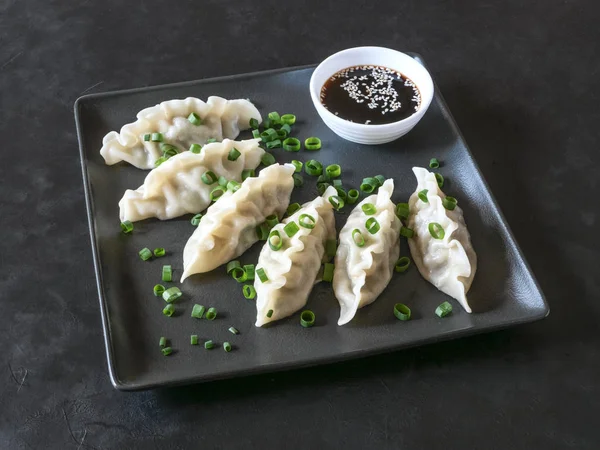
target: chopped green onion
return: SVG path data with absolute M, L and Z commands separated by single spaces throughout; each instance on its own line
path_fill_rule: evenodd
M 241 283 L 247 281 L 247 276 L 245 271 L 241 268 L 235 268 L 231 273 L 232 277 L 239 283 Z
M 315 151 L 320 149 L 321 147 L 321 140 L 317 137 L 308 137 L 304 142 L 305 149 L 311 151 Z
M 165 290 L 162 295 L 163 299 L 168 303 L 172 303 L 183 295 L 183 294 L 179 288 L 175 286 Z
M 228 182 L 227 186 L 227 190 L 233 192 L 235 192 L 240 189 L 241 185 L 240 183 L 234 180 L 232 180 Z
M 445 209 L 450 210 L 450 211 L 454 210 L 457 204 L 457 199 L 453 197 L 449 196 L 446 196 L 446 197 L 442 199 L 442 203 Z
M 349 204 L 354 204 L 356 203 L 358 199 L 360 194 L 358 190 L 354 189 L 350 189 L 347 193 L 347 200 Z
M 257 139 L 260 138 L 261 138 L 261 134 L 260 130 L 256 129 L 253 129 L 252 132 L 253 138 Z
M 352 238 L 355 243 L 358 247 L 363 247 L 365 244 L 365 240 L 363 236 L 361 231 L 358 229 L 354 229 L 352 232 Z
M 280 131 L 284 131 L 286 132 L 286 136 L 290 134 L 291 132 L 291 126 L 288 124 L 283 124 L 280 129 Z
M 260 135 L 262 140 L 266 143 L 270 142 L 278 138 L 278 135 L 276 130 L 272 128 L 268 128 L 263 131 Z
M 155 248 L 153 252 L 154 256 L 157 257 L 161 257 L 165 256 L 166 252 L 167 251 L 163 248 Z
M 441 174 L 437 173 L 434 174 L 434 175 L 437 182 L 439 188 L 442 188 L 444 184 L 444 178 Z
M 215 201 L 219 199 L 226 191 L 226 188 L 220 185 L 212 189 L 210 193 L 210 199 L 211 201 Z
M 316 221 L 314 217 L 308 214 L 301 214 L 299 217 L 298 222 L 300 226 L 309 229 L 313 229 L 316 225 Z
M 274 311 L 271 309 L 269 310 L 268 311 L 266 315 L 267 318 L 271 318 L 273 315 Z
M 337 249 L 337 240 L 335 239 L 328 239 L 326 242 L 325 249 L 326 257 L 331 258 L 335 256 Z
M 452 312 L 452 305 L 447 301 L 445 301 L 436 308 L 435 313 L 435 314 L 441 318 L 442 318 L 448 315 Z
M 366 177 L 368 178 L 364 178 L 360 186 L 360 190 L 364 192 L 369 194 L 379 187 L 379 183 L 377 179 L 372 177 Z
M 344 204 L 347 198 L 347 194 L 345 190 L 343 188 L 339 187 L 335 187 L 337 192 L 337 194 L 342 200 Z M 333 180 L 336 181 L 338 180 Z
M 375 234 L 380 230 L 380 226 L 376 218 L 372 217 L 367 220 L 365 225 L 367 230 L 370 234 Z
M 189 150 L 192 153 L 197 154 L 201 153 L 202 146 L 194 143 L 195 144 L 191 144 Z
M 291 238 L 292 237 L 299 231 L 299 227 L 296 223 L 292 221 L 285 225 L 283 229 L 287 236 Z
M 277 214 L 271 214 L 265 218 L 265 222 L 269 228 L 270 229 L 272 228 L 279 223 L 279 220 Z
M 218 183 L 220 187 L 221 186 L 225 188 L 227 187 L 228 181 L 224 176 L 220 176 L 218 179 Z
M 170 144 L 164 143 L 160 143 L 159 145 L 160 149 L 163 153 L 164 158 L 165 157 L 171 157 L 176 155 L 179 153 L 177 147 L 174 146 Z
M 408 238 L 412 238 L 414 234 L 414 231 L 410 228 L 403 226 L 402 226 L 400 230 L 400 235 L 405 237 Z
M 325 182 L 320 182 L 322 183 L 317 183 L 317 188 L 319 195 L 323 195 L 324 193 L 330 185 L 329 183 Z
M 286 211 L 286 214 L 289 216 L 293 215 L 294 213 L 300 209 L 301 209 L 301 205 L 298 203 L 293 203 L 289 205 Z
M 396 216 L 401 219 L 407 219 L 409 215 L 409 207 L 408 203 L 399 203 L 396 207 Z
M 214 172 L 210 171 L 206 171 L 208 172 L 203 173 L 201 177 L 202 181 L 206 184 L 209 185 L 213 184 L 218 181 L 218 179 Z
M 246 275 L 246 279 L 250 281 L 254 280 L 255 276 L 255 266 L 252 264 L 248 265 L 244 265 L 243 268 L 243 269 Z
M 171 347 L 164 347 L 166 348 L 162 348 L 161 351 L 163 355 L 163 356 L 167 356 L 171 355 L 173 351 Z
M 431 235 L 434 239 L 442 240 L 444 238 L 445 234 L 444 228 L 438 223 L 434 222 L 430 222 L 428 226 L 428 229 Z
M 301 172 L 301 171 L 303 167 L 303 163 L 300 161 L 296 160 L 292 160 L 291 162 L 294 166 L 295 167 L 295 171 L 296 173 Z
M 160 337 L 159 344 L 160 347 L 163 348 L 167 346 L 167 339 L 163 336 L 164 337 Z
M 199 116 L 199 115 L 194 112 L 192 112 L 188 117 L 188 121 L 194 125 L 199 126 L 200 124 L 201 126 L 203 121 L 202 120 Z
M 322 165 L 319 161 L 313 160 L 309 160 L 309 161 L 305 163 L 305 172 L 309 175 L 314 176 L 318 176 L 322 174 Z
M 284 114 L 281 118 L 282 123 L 290 125 L 293 125 L 296 121 L 296 116 L 293 114 Z
M 198 335 L 190 335 L 190 344 L 193 345 L 198 345 Z
M 233 327 L 231 327 L 227 330 L 230 331 L 232 334 L 237 335 L 239 334 L 239 332 L 236 328 L 232 326 Z
M 331 178 L 336 178 L 340 176 L 341 174 L 341 166 L 337 164 L 333 164 L 326 167 L 326 171 L 327 175 Z
M 383 185 L 385 181 L 385 177 L 382 175 L 377 175 L 374 177 L 378 182 L 379 186 L 381 186 Z
M 198 226 L 200 223 L 203 216 L 201 215 L 203 214 L 196 214 L 191 220 L 191 224 L 194 226 Z
M 148 248 L 144 248 L 139 251 L 139 255 L 142 260 L 145 261 L 149 260 L 152 256 L 152 252 Z
M 367 215 L 372 215 L 376 213 L 377 211 L 375 205 L 374 205 L 371 203 L 366 203 L 362 205 L 362 211 Z
M 394 314 L 396 318 L 402 321 L 405 321 L 410 320 L 411 316 L 411 311 L 409 307 L 401 303 L 396 303 L 394 306 Z
M 213 341 L 211 340 L 207 340 L 209 341 L 204 342 L 204 348 L 207 349 L 211 349 L 215 346 Z
M 210 307 L 207 311 L 205 317 L 208 320 L 215 320 L 215 319 L 217 316 L 217 312 L 216 308 L 212 307 Z
M 276 139 L 266 143 L 267 150 L 268 149 L 270 149 L 281 148 L 282 144 L 281 140 L 280 139 Z
M 339 211 L 344 205 L 344 201 L 340 196 L 334 195 L 335 196 L 330 196 L 328 200 L 333 206 L 335 210 Z
M 151 140 L 151 134 L 149 133 L 143 135 L 143 140 L 147 142 Z
M 171 265 L 163 265 L 162 270 L 162 281 L 164 281 L 168 282 L 172 281 L 172 269 Z
M 264 269 L 262 268 L 260 268 L 256 270 L 256 276 L 257 274 L 259 278 L 262 283 L 264 283 L 268 281 L 269 280 L 267 275 Z
M 252 285 L 248 284 L 249 285 L 244 285 L 242 290 L 243 294 L 246 299 L 254 299 L 256 296 L 256 291 L 254 287 Z
M 163 310 L 163 315 L 170 317 L 174 314 L 175 310 L 174 304 L 170 303 L 166 305 Z
M 250 177 L 254 177 L 255 175 L 255 170 L 253 169 L 244 169 L 242 172 L 241 178 L 242 180 L 243 181 Z
M 164 156 L 159 158 L 155 161 L 154 166 L 155 168 L 159 166 L 163 163 L 169 159 Z
M 428 192 L 428 189 L 424 189 L 418 193 L 418 198 L 425 203 L 428 203 L 429 201 L 427 196 Z
M 281 118 L 278 112 L 270 112 L 269 114 L 268 112 L 268 117 L 270 120 L 272 124 L 277 124 L 281 122 Z
M 223 348 L 225 352 L 231 352 L 232 348 L 231 344 L 228 342 L 224 342 L 223 344 Z
M 241 155 L 241 154 L 234 146 L 229 152 L 228 156 L 228 160 L 231 161 L 236 161 Z
M 343 184 L 341 179 L 335 179 L 331 182 L 333 183 L 332 185 L 337 188 L 341 188 Z
M 259 121 L 255 118 L 251 118 L 249 122 L 249 126 L 254 130 L 259 128 Z
M 300 141 L 296 138 L 292 137 L 287 137 L 283 142 L 283 146 L 284 150 L 291 152 L 297 152 L 301 149 L 301 145 Z
M 436 169 L 440 167 L 439 161 L 435 158 L 431 158 L 429 163 L 429 167 L 433 169 Z
M 131 233 L 133 231 L 134 227 L 131 221 L 127 220 L 121 222 L 120 225 L 122 233 L 127 234 Z
M 273 230 L 270 234 L 268 240 L 269 245 L 272 251 L 277 251 L 281 249 L 283 245 L 283 241 L 280 234 L 278 230 Z
M 241 265 L 239 261 L 237 260 L 231 260 L 226 266 L 226 270 L 227 274 L 230 274 L 233 270 L 237 268 L 241 268 Z
M 163 137 L 162 133 L 152 133 L 151 136 L 150 140 L 153 142 L 161 142 L 163 141 Z
M 331 179 L 327 173 L 327 172 L 320 174 L 319 177 L 317 179 L 317 183 L 324 182 L 330 182 L 331 180 Z
M 297 188 L 298 187 L 302 186 L 304 184 L 304 180 L 302 176 L 299 174 L 295 173 L 293 174 L 294 184 Z
M 210 138 L 205 142 L 208 144 L 212 143 L 216 143 L 217 141 L 217 139 L 215 138 Z
M 300 318 L 300 322 L 302 327 L 308 328 L 313 326 L 315 322 L 315 315 L 312 311 L 308 310 L 306 310 L 301 313 Z
M 262 164 L 265 166 L 269 166 L 275 163 L 276 161 L 273 155 L 265 152 L 262 156 L 261 159 Z
M 399 273 L 402 273 L 406 271 L 410 265 L 411 261 L 410 258 L 406 257 L 402 257 L 398 259 L 398 260 L 395 264 L 395 271 Z
M 277 131 L 277 132 L 279 140 L 284 140 L 288 137 L 289 133 L 288 131 L 282 128 L 278 130 Z
M 328 263 L 324 263 L 324 268 L 322 280 L 326 282 L 330 282 L 333 280 L 334 268 L 335 268 L 334 264 Z
M 203 317 L 205 311 L 205 307 L 203 305 L 195 304 L 194 305 L 191 313 L 191 317 L 195 318 L 200 319 Z
M 262 124 L 264 129 L 266 129 L 271 128 L 272 124 L 270 119 L 267 117 L 263 122 Z
M 153 291 L 155 296 L 160 297 L 161 297 L 165 290 L 165 288 L 163 285 L 159 284 L 158 284 L 154 286 Z
M 270 227 L 265 223 L 262 224 L 256 227 L 256 231 L 258 239 L 262 241 L 267 240 L 270 229 Z

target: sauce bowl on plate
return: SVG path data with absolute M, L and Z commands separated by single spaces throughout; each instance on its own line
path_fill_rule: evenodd
M 331 130 L 344 139 L 357 143 L 374 145 L 387 143 L 397 139 L 407 133 L 416 125 L 426 112 L 433 98 L 434 90 L 432 78 L 427 70 L 411 56 L 395 50 L 379 47 L 366 46 L 347 49 L 332 55 L 319 64 L 311 76 L 310 85 L 310 95 L 316 110 L 324 122 Z M 363 123 L 343 118 L 344 111 L 332 111 L 326 107 L 328 87 L 322 92 L 324 85 L 334 85 L 337 97 L 340 101 L 340 84 L 351 98 L 341 99 L 346 106 L 354 105 L 370 117 L 378 111 L 384 121 L 385 113 L 389 119 L 394 116 L 396 93 L 387 87 L 400 86 L 406 78 L 408 89 L 414 86 L 416 95 L 412 97 L 416 104 L 415 111 L 406 118 L 388 123 Z M 350 69 L 350 76 L 355 69 L 357 75 L 350 78 L 332 80 L 333 75 L 349 75 L 344 69 Z M 368 72 L 373 70 L 376 77 L 368 77 Z M 401 75 L 403 79 L 399 77 L 392 79 L 394 75 Z M 352 118 L 358 114 L 354 109 Z M 391 91 L 395 97 L 387 96 Z M 404 101 L 402 107 L 408 107 Z M 351 117 L 348 110 L 346 116 Z

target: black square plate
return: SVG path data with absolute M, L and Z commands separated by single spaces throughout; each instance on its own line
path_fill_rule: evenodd
M 118 92 L 87 95 L 76 101 L 75 108 L 91 237 L 110 374 L 115 388 L 130 390 L 197 382 L 333 362 L 494 330 L 543 318 L 549 313 L 544 297 L 438 90 L 423 120 L 407 136 L 389 144 L 371 147 L 341 140 L 322 123 L 311 102 L 308 86 L 313 66 L 247 74 Z M 193 230 L 189 216 L 165 222 L 150 220 L 136 223 L 132 236 L 120 233 L 118 202 L 126 189 L 140 186 L 147 172 L 125 164 L 106 166 L 99 153 L 104 134 L 134 120 L 137 111 L 165 100 L 192 96 L 204 99 L 211 95 L 252 99 L 265 118 L 268 112 L 293 113 L 299 118 L 292 134 L 300 138 L 320 136 L 324 147 L 318 152 L 290 153 L 276 150 L 278 163 L 316 158 L 324 164 L 341 163 L 345 188 L 358 187 L 362 178 L 378 174 L 395 178 L 394 202 L 406 201 L 417 185 L 411 170 L 413 166 L 427 167 L 430 157 L 437 157 L 443 164 L 439 170 L 446 179 L 444 191 L 460 200 L 479 261 L 477 274 L 468 296 L 475 312 L 470 314 L 422 278 L 413 265 L 406 274 L 397 274 L 376 302 L 360 310 L 354 320 L 343 328 L 336 325 L 340 309 L 329 283 L 319 283 L 311 293 L 307 307 L 316 312 L 317 324 L 308 330 L 300 326 L 298 314 L 265 328 L 255 328 L 255 304 L 241 295 L 241 286 L 220 268 L 208 274 L 192 276 L 180 287 L 185 294 L 178 306 L 178 317 L 167 318 L 161 313 L 165 302 L 152 294 L 152 287 L 160 281 L 162 264 L 172 264 L 177 280 L 182 270 L 182 249 Z M 295 189 L 291 201 L 303 203 L 317 196 L 315 180 L 305 174 L 305 186 Z M 213 321 L 192 319 L 189 314 L 194 303 L 218 307 L 219 317 Z M 137 253 L 142 248 L 166 247 L 168 256 L 143 263 Z M 412 307 L 413 320 L 400 323 L 393 315 L 393 305 L 400 301 Z M 190 345 L 190 334 L 197 334 L 201 342 L 212 338 L 220 347 L 210 350 Z M 449 299 L 455 311 L 443 320 L 434 315 L 436 306 Z M 256 263 L 262 243 L 258 243 L 239 259 L 244 263 Z M 167 337 L 175 351 L 170 357 L 162 356 L 158 343 L 160 336 Z M 338 230 L 343 226 L 351 208 L 336 214 Z M 229 354 L 220 345 L 228 340 L 234 347 Z M 406 242 L 402 239 L 401 256 L 410 254 Z M 241 330 L 237 337 L 228 332 L 230 325 Z M 247 131 L 239 138 L 249 138 Z

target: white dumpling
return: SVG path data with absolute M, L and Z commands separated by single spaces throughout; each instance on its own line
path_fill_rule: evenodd
M 242 171 L 246 169 L 255 169 L 260 163 L 264 150 L 259 147 L 259 139 L 236 141 L 226 139 L 222 142 L 206 144 L 200 153 L 184 152 L 170 158 L 148 174 L 142 186 L 135 190 L 127 190 L 119 203 L 121 221 L 127 220 L 134 222 L 153 217 L 163 220 L 171 219 L 189 213 L 199 213 L 210 205 L 210 192 L 218 183 L 209 185 L 202 181 L 202 175 L 211 170 L 218 177 L 222 176 L 229 180 L 241 181 Z M 228 160 L 229 152 L 234 148 L 241 153 L 235 161 Z
M 341 309 L 338 325 L 343 325 L 349 322 L 355 315 L 358 309 L 375 301 L 391 280 L 395 264 L 399 256 L 399 235 L 401 223 L 395 214 L 395 205 L 391 200 L 394 184 L 392 179 L 387 179 L 379 189 L 377 194 L 369 196 L 355 207 L 341 231 L 339 237 L 339 246 L 336 253 L 333 286 L 335 295 L 339 302 Z M 366 223 L 369 218 L 375 218 L 379 224 L 380 228 L 376 234 L 371 234 L 366 228 Z M 354 229 L 359 229 L 365 241 L 364 247 L 358 247 L 353 238 Z M 376 213 L 372 215 L 366 215 L 362 209 L 362 205 L 368 203 L 375 205 Z
M 256 326 L 259 327 L 269 322 L 288 317 L 305 306 L 325 256 L 325 247 L 328 239 L 336 239 L 335 221 L 333 207 L 327 198 L 338 194 L 334 187 L 329 187 L 322 196 L 303 205 L 301 209 L 279 224 L 275 225 L 271 231 L 278 231 L 283 241 L 283 245 L 280 250 L 274 251 L 267 242 L 261 251 L 256 268 L 263 268 L 269 280 L 263 284 L 257 276 L 254 283 L 257 294 L 256 302 L 257 310 Z M 300 226 L 298 232 L 290 238 L 284 233 L 284 226 L 292 221 L 299 225 L 299 217 L 305 213 L 315 219 L 314 228 L 310 229 Z M 273 310 L 272 317 L 266 317 L 269 310 Z
M 193 274 L 207 272 L 241 255 L 259 239 L 255 228 L 264 222 L 267 216 L 275 213 L 280 219 L 288 207 L 291 193 L 294 187 L 293 174 L 296 168 L 290 164 L 281 165 L 274 164 L 261 170 L 258 177 L 247 178 L 236 192 L 228 191 L 212 205 L 208 209 L 202 220 L 186 244 L 183 254 L 183 262 L 184 270 L 181 281 Z
M 418 183 L 416 191 L 411 196 L 409 200 L 410 213 L 407 226 L 414 231 L 414 236 L 408 240 L 411 253 L 414 262 L 422 276 L 443 292 L 459 301 L 467 312 L 472 312 L 467 301 L 466 295 L 472 283 L 477 268 L 477 258 L 472 246 L 461 208 L 457 206 L 451 211 L 444 208 L 442 201 L 446 196 L 439 187 L 434 174 L 423 168 L 414 167 L 413 171 Z M 431 222 L 437 223 L 444 228 L 444 236 L 442 240 L 433 238 L 428 227 Z M 418 193 L 424 189 L 428 190 L 427 194 L 428 202 L 424 202 L 418 197 Z
M 158 142 L 144 141 L 144 134 L 157 132 L 162 133 L 164 142 L 178 147 L 180 151 L 187 151 L 192 144 L 204 145 L 211 137 L 219 141 L 225 138 L 235 139 L 241 131 L 249 128 L 250 119 L 262 120 L 259 112 L 249 100 L 242 99 L 230 100 L 211 95 L 206 102 L 191 96 L 185 99 L 169 100 L 140 111 L 135 122 L 124 125 L 119 132 L 111 131 L 103 139 L 103 145 L 100 153 L 108 166 L 124 161 L 141 169 L 153 169 L 157 159 L 163 155 Z M 187 119 L 191 113 L 195 113 L 202 119 L 202 124 L 194 125 Z

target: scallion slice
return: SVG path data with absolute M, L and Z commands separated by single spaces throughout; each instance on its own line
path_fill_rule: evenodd
M 193 345 L 198 345 L 198 335 L 190 335 L 190 344 Z
M 304 142 L 305 149 L 311 151 L 315 151 L 320 149 L 322 144 L 321 141 L 318 137 L 308 137 Z
M 143 135 L 143 141 L 146 141 L 147 142 L 151 140 L 151 134 L 149 133 Z
M 217 312 L 216 308 L 212 307 L 209 307 L 207 311 L 205 317 L 208 320 L 215 320 L 215 319 L 217 316 Z
M 153 252 L 154 256 L 157 257 L 161 257 L 165 256 L 166 252 L 167 251 L 163 248 L 155 248 Z
M 333 279 L 335 265 L 330 263 L 324 263 L 324 268 L 322 280 L 326 282 L 331 282 Z
M 248 265 L 244 265 L 243 268 L 243 269 L 246 275 L 246 279 L 249 281 L 251 281 L 255 279 L 255 266 L 252 264 Z
M 341 179 L 336 179 L 332 180 L 332 185 L 337 188 L 342 188 L 343 184 L 343 183 Z
M 212 189 L 210 193 L 210 200 L 212 201 L 216 201 L 226 192 L 227 188 L 220 185 Z
M 272 128 L 266 128 L 260 135 L 263 142 L 267 143 L 272 141 L 278 138 L 278 135 L 276 130 Z
M 312 311 L 308 310 L 304 310 L 301 314 L 300 316 L 300 320 L 301 326 L 306 328 L 311 327 L 314 325 L 315 321 L 315 315 Z
M 179 152 L 177 148 L 177 147 L 167 143 L 160 143 L 159 146 L 160 150 L 163 152 L 163 156 L 166 157 L 171 157 L 177 155 Z
M 241 268 L 235 268 L 231 273 L 232 277 L 239 283 L 243 283 L 243 282 L 247 281 L 247 275 L 245 271 Z
M 301 174 L 295 173 L 293 175 L 294 183 L 295 187 L 301 187 L 304 183 L 304 179 Z
M 202 120 L 199 116 L 199 115 L 194 112 L 192 112 L 188 117 L 188 121 L 194 125 L 199 126 L 200 124 L 201 126 L 203 121 Z
M 215 173 L 211 171 L 206 171 L 208 172 L 203 173 L 201 177 L 201 179 L 205 184 L 209 185 L 213 184 L 218 181 L 218 178 Z
M 206 142 L 206 144 L 215 143 L 217 142 L 217 139 L 215 138 L 209 138 Z
M 380 226 L 376 218 L 372 217 L 367 220 L 365 225 L 367 230 L 370 234 L 375 234 L 380 230 Z
M 313 229 L 316 225 L 316 221 L 314 217 L 308 214 L 301 214 L 299 217 L 298 222 L 300 226 L 309 229 Z
M 333 205 L 334 209 L 338 211 L 343 208 L 344 204 L 344 200 L 339 196 L 337 195 L 333 195 L 335 196 L 330 196 L 328 200 Z
M 269 227 L 266 223 L 264 223 L 256 227 L 256 231 L 258 239 L 262 241 L 267 240 L 270 228 Z
M 408 203 L 399 203 L 396 207 L 396 216 L 401 219 L 407 219 L 409 215 L 409 207 Z
M 299 226 L 293 221 L 286 224 L 283 229 L 287 236 L 291 238 L 292 237 L 299 231 Z
M 279 140 L 285 140 L 288 136 L 289 132 L 286 130 L 282 128 L 280 128 L 277 132 Z
M 241 265 L 239 261 L 237 260 L 231 260 L 226 266 L 226 270 L 227 274 L 231 274 L 232 271 L 236 269 L 240 269 L 241 267 Z
M 396 272 L 401 273 L 405 272 L 409 267 L 411 262 L 410 258 L 409 258 L 405 256 L 398 259 L 398 260 L 395 264 L 395 270 Z
M 152 256 L 152 252 L 148 248 L 144 248 L 139 251 L 139 255 L 142 260 L 145 261 L 149 260 Z
M 254 177 L 255 175 L 255 170 L 253 169 L 244 169 L 242 172 L 241 178 L 242 180 L 243 181 L 250 177 Z
M 157 133 L 152 133 L 151 136 L 150 140 L 153 142 L 161 142 L 163 141 L 163 137 L 162 133 L 161 133 L 155 132 Z
M 412 238 L 414 235 L 414 231 L 410 228 L 403 226 L 402 226 L 400 230 L 400 235 L 403 236 L 407 238 Z
M 244 285 L 242 290 L 243 294 L 246 299 L 254 299 L 256 296 L 256 292 L 255 288 L 252 285 L 248 284 Z
M 285 114 L 281 116 L 281 119 L 282 123 L 290 125 L 293 125 L 296 121 L 296 116 L 293 114 Z
M 264 269 L 262 268 L 260 268 L 256 270 L 256 274 L 259 278 L 262 283 L 269 281 L 268 277 Z
M 345 190 L 341 187 L 334 187 L 336 188 L 337 194 L 342 200 L 345 204 L 347 198 L 347 194 Z M 339 180 L 334 180 L 334 182 L 337 181 Z M 333 185 L 335 186 L 335 184 Z
M 232 347 L 230 343 L 228 342 L 224 342 L 223 344 L 223 348 L 225 352 L 230 352 L 232 351 Z
M 349 204 L 354 204 L 356 203 L 358 199 L 360 194 L 358 190 L 356 189 L 350 189 L 347 193 L 347 200 Z
M 396 318 L 402 321 L 405 321 L 410 320 L 411 316 L 411 311 L 409 307 L 404 304 L 400 303 L 396 303 L 394 306 L 394 314 Z
M 194 226 L 198 226 L 200 223 L 203 216 L 201 215 L 203 214 L 197 214 L 195 215 L 194 215 L 190 222 Z
M 429 163 L 429 167 L 433 169 L 436 169 L 440 167 L 440 165 L 439 161 L 435 158 L 431 158 Z
M 449 196 L 446 196 L 446 197 L 442 199 L 442 204 L 444 208 L 451 211 L 455 209 L 457 204 L 457 199 L 453 197 Z
M 183 294 L 179 288 L 175 286 L 165 290 L 162 295 L 163 299 L 168 303 L 172 303 L 183 295 Z
M 291 126 L 288 124 L 284 124 L 280 127 L 280 131 L 285 131 L 287 136 L 288 135 L 291 133 Z
M 278 112 L 275 111 L 273 112 L 268 113 L 268 117 L 272 124 L 277 124 L 281 122 L 281 118 Z
M 280 231 L 274 230 L 270 232 L 268 240 L 269 246 L 273 251 L 277 251 L 281 249 L 283 245 L 283 240 L 279 232 Z
M 262 125 L 264 129 L 266 129 L 271 128 L 272 124 L 271 125 L 271 121 L 268 117 L 263 121 Z
M 271 318 L 273 315 L 274 311 L 271 309 L 269 310 L 268 311 L 266 315 L 267 318 Z
M 226 188 L 228 183 L 228 179 L 223 176 L 219 176 L 218 180 L 218 184 L 223 187 Z
M 158 284 L 153 287 L 154 296 L 161 297 L 165 290 L 165 288 L 163 285 L 159 284 Z
M 379 187 L 379 183 L 377 179 L 372 177 L 366 177 L 368 178 L 364 178 L 360 186 L 360 190 L 364 192 L 369 194 Z
M 270 149 L 281 148 L 282 144 L 282 143 L 280 139 L 276 139 L 266 143 L 266 144 L 267 149 Z
M 295 167 L 295 171 L 296 173 L 301 172 L 303 167 L 303 163 L 300 161 L 296 160 L 292 160 L 291 162 L 294 166 Z
M 259 128 L 259 121 L 255 118 L 251 118 L 249 122 L 249 126 L 254 130 Z
M 445 317 L 451 313 L 452 311 L 452 305 L 447 301 L 445 301 L 436 308 L 435 313 L 435 314 L 441 318 Z
M 434 174 L 434 175 L 437 182 L 439 188 L 442 188 L 444 184 L 444 178 L 441 174 L 437 173 Z
M 309 160 L 309 161 L 305 163 L 305 172 L 309 175 L 314 176 L 318 176 L 322 174 L 322 165 L 319 161 L 313 160 Z
M 127 220 L 121 222 L 120 225 L 122 233 L 126 234 L 130 234 L 133 231 L 134 227 L 131 221 Z
M 240 183 L 234 180 L 230 180 L 227 185 L 227 190 L 233 192 L 235 192 L 240 189 L 241 185 Z
M 374 205 L 371 203 L 364 203 L 362 206 L 362 211 L 367 215 L 372 215 L 376 213 L 377 211 L 375 205 Z
M 365 241 L 364 237 L 359 229 L 354 229 L 352 232 L 352 238 L 355 243 L 358 247 L 362 247 L 365 245 Z
M 329 183 L 325 182 L 319 182 L 321 183 L 317 183 L 317 190 L 319 194 L 319 195 L 323 195 L 324 193 L 330 185 Z
M 172 354 L 173 353 L 173 349 L 170 347 L 164 347 L 166 348 L 162 348 L 161 351 L 163 355 L 164 356 L 168 356 Z
M 269 166 L 275 163 L 276 161 L 273 155 L 265 152 L 262 156 L 261 159 L 262 164 L 265 166 Z
M 202 318 L 205 312 L 205 308 L 203 305 L 195 304 L 194 305 L 191 313 L 191 317 L 195 318 L 200 319 Z
M 382 186 L 385 181 L 385 177 L 382 175 L 377 175 L 374 177 L 378 182 L 379 186 Z
M 195 144 L 191 144 L 189 150 L 192 153 L 197 154 L 201 153 L 202 147 L 201 145 L 197 144 L 193 143 Z
M 162 270 L 162 281 L 168 282 L 172 281 L 172 269 L 171 265 L 163 265 Z
M 211 340 L 209 340 L 204 342 L 204 348 L 206 349 L 210 349 L 214 348 L 215 345 L 213 341 Z
M 289 205 L 286 211 L 287 216 L 291 216 L 292 215 L 301 208 L 301 205 L 298 203 L 293 203 Z
M 252 132 L 253 138 L 257 139 L 261 138 L 261 133 L 259 129 L 253 129 Z
M 300 150 L 301 146 L 301 142 L 296 138 L 292 137 L 287 137 L 283 142 L 283 147 L 285 151 L 293 152 L 297 152 Z
M 232 334 L 237 335 L 239 334 L 239 332 L 236 328 L 232 326 L 233 327 L 231 327 L 227 330 L 230 331 Z
M 418 192 L 418 198 L 425 203 L 428 203 L 429 201 L 427 196 L 428 192 L 428 189 L 423 189 L 422 191 Z
M 172 303 L 168 303 L 163 309 L 163 315 L 170 317 L 174 314 L 175 311 L 175 307 Z
M 337 240 L 335 239 L 329 239 L 326 241 L 325 250 L 326 255 L 328 258 L 332 258 L 335 256 L 337 249 Z
M 442 240 L 444 238 L 445 234 L 444 228 L 438 223 L 434 222 L 430 222 L 428 226 L 428 229 L 431 235 L 434 239 Z
M 328 182 L 328 183 L 332 181 L 327 172 L 320 174 L 319 177 L 317 179 L 317 183 L 324 182 Z
M 159 345 L 162 349 L 163 348 L 167 346 L 167 341 L 166 337 L 162 336 L 159 340 Z
M 265 222 L 269 228 L 270 229 L 272 228 L 279 223 L 279 220 L 277 214 L 271 214 L 265 218 Z
M 331 178 L 336 178 L 340 176 L 342 171 L 341 170 L 341 166 L 337 164 L 332 164 L 326 167 L 326 171 L 327 175 Z
M 160 166 L 163 163 L 168 160 L 168 158 L 163 156 L 164 157 L 160 157 L 155 161 L 154 166 L 155 168 Z
M 228 156 L 228 160 L 231 161 L 236 161 L 241 155 L 241 153 L 234 147 L 229 151 Z

